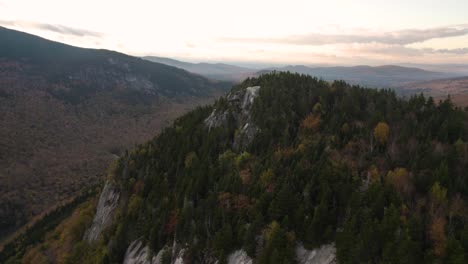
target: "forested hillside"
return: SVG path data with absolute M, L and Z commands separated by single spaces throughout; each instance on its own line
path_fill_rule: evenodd
M 101 198 L 111 191 L 115 208 L 111 210 L 112 219 L 97 240 L 89 239 L 89 232 L 82 231 L 76 236 L 78 244 L 66 256 L 68 263 L 121 263 L 130 256 L 136 241 L 147 246 L 144 254 L 150 262 L 151 254 L 163 264 L 182 258 L 184 263 L 225 263 L 234 251 L 241 249 L 257 263 L 302 263 L 297 258 L 298 244 L 309 250 L 324 245 L 334 245 L 338 263 L 466 263 L 468 247 L 467 203 L 468 185 L 468 113 L 457 108 L 448 100 L 439 102 L 418 95 L 404 100 L 388 90 L 366 89 L 340 82 L 329 83 L 307 76 L 288 73 L 270 73 L 243 82 L 212 106 L 198 108 L 178 119 L 151 141 L 127 153 L 112 165 L 105 190 Z M 50 257 L 51 248 L 44 244 L 28 254 L 29 259 Z M 78 243 L 84 235 L 87 239 Z
M 79 48 L 51 41 L 21 32 L 0 27 L 0 200 L 0 240 L 34 217 L 78 194 L 82 189 L 100 183 L 106 166 L 126 149 L 150 139 L 171 120 L 197 105 L 214 101 L 215 97 L 223 93 L 226 84 L 212 81 L 176 68 L 111 51 Z

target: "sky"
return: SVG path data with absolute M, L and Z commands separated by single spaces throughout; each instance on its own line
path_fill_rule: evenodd
M 137 56 L 151 55 L 195 61 L 251 62 L 285 64 L 381 65 L 386 64 L 419 63 L 435 64 L 450 63 L 468 64 L 468 0 L 462 0 L 307 0 L 238 0 L 234 1 L 216 0 L 134 0 L 130 1 L 114 0 L 0 0 L 0 26 L 20 30 L 54 40 L 81 47 L 110 49 Z

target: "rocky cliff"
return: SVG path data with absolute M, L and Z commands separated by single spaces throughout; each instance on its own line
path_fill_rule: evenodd
M 253 121 L 251 110 L 255 99 L 259 95 L 260 86 L 252 86 L 245 89 L 230 92 L 226 97 L 227 103 L 227 108 L 226 106 L 221 109 L 215 108 L 207 119 L 205 119 L 205 124 L 209 130 L 216 127 L 227 126 L 229 118 L 232 117 L 236 124 L 236 133 L 233 144 L 233 148 L 238 150 L 246 147 L 253 139 L 258 132 L 258 128 Z
M 295 249 L 297 264 L 336 264 L 336 249 L 334 244 L 328 244 L 312 250 L 307 250 L 300 244 L 298 244 Z M 136 240 L 131 243 L 126 252 L 123 264 L 162 264 L 162 256 L 167 248 L 162 249 L 156 254 L 152 253 L 148 246 L 144 245 L 141 240 Z M 253 259 L 249 257 L 244 250 L 236 250 L 227 256 L 227 264 L 253 264 Z M 172 251 L 172 264 L 184 264 L 184 249 Z M 210 260 L 204 263 L 211 263 Z M 218 261 L 214 262 L 218 264 Z
M 111 225 L 115 210 L 118 204 L 120 196 L 120 192 L 114 183 L 107 181 L 101 193 L 92 225 L 86 232 L 83 238 L 89 242 L 96 241 L 103 230 L 107 227 Z

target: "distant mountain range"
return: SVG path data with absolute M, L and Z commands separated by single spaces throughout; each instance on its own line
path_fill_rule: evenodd
M 400 86 L 407 83 L 453 77 L 458 75 L 456 74 L 428 71 L 417 68 L 406 67 L 391 65 L 387 65 L 374 67 L 370 66 L 334 67 L 314 67 L 314 68 L 301 65 L 296 66 L 288 66 L 284 67 L 267 69 L 259 72 L 259 74 L 274 71 L 286 71 L 314 76 L 328 81 L 339 80 L 344 80 L 350 83 L 355 84 L 372 87 L 388 88 Z
M 441 99 L 445 98 L 449 95 L 451 95 L 451 98 L 454 103 L 461 106 L 468 106 L 468 77 L 459 77 L 455 78 L 442 79 L 429 81 L 418 82 L 404 85 L 399 89 L 408 94 L 420 93 L 424 93 L 432 96 L 437 99 Z
M 325 67 L 313 67 L 302 65 L 292 65 L 281 67 L 273 67 L 259 70 L 242 67 L 221 63 L 190 63 L 168 58 L 147 56 L 143 58 L 148 60 L 180 68 L 206 77 L 211 79 L 218 80 L 238 82 L 248 77 L 258 76 L 262 74 L 277 71 L 297 73 L 309 75 L 329 81 L 340 80 L 344 80 L 350 83 L 365 86 L 381 88 L 399 88 L 406 84 L 417 82 L 456 77 L 463 75 L 463 69 L 459 69 L 454 65 L 447 65 L 441 68 L 432 65 L 432 69 L 440 69 L 445 71 L 438 71 L 426 70 L 414 67 L 406 67 L 393 65 L 373 66 L 347 66 Z
M 253 75 L 256 70 L 237 66 L 221 63 L 192 63 L 180 61 L 168 58 L 149 56 L 143 57 L 143 58 L 150 61 L 164 64 L 187 70 L 187 71 L 201 75 L 211 79 L 225 81 L 241 81 L 247 77 Z
M 209 102 L 232 84 L 209 80 L 204 77 L 177 68 L 112 51 L 78 48 L 5 28 L 0 28 L 0 200 L 0 238 L 51 206 L 75 195 L 84 188 L 94 185 L 103 179 L 104 170 L 108 163 L 126 149 L 151 138 L 172 119 L 195 106 Z

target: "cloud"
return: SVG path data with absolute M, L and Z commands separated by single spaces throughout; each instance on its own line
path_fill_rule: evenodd
M 33 22 L 20 20 L 0 20 L 0 25 L 7 26 L 16 27 L 20 27 L 32 29 L 36 29 L 53 32 L 65 35 L 69 35 L 81 37 L 89 36 L 92 37 L 101 37 L 104 35 L 101 33 L 87 30 L 83 29 L 75 28 L 62 25 Z
M 250 42 L 272 43 L 281 44 L 306 45 L 315 45 L 315 46 L 331 44 L 373 43 L 377 43 L 401 45 L 405 45 L 422 42 L 433 39 L 463 36 L 468 34 L 468 24 L 463 25 L 451 26 L 426 29 L 407 29 L 398 31 L 384 32 L 380 33 L 376 32 L 370 32 L 366 30 L 360 30 L 362 32 L 333 34 L 313 33 L 275 38 L 235 38 L 227 37 L 221 39 L 225 41 Z
M 468 48 L 459 48 L 457 49 L 431 49 L 432 51 L 432 53 L 439 53 L 454 54 L 463 55 L 468 54 Z
M 334 45 L 335 51 L 339 51 L 342 54 L 358 54 L 362 55 L 365 54 L 369 55 L 371 54 L 388 55 L 395 56 L 414 57 L 428 55 L 468 55 L 468 48 L 448 49 L 421 48 L 417 48 L 395 44 L 369 43 L 362 44 L 340 44 Z

